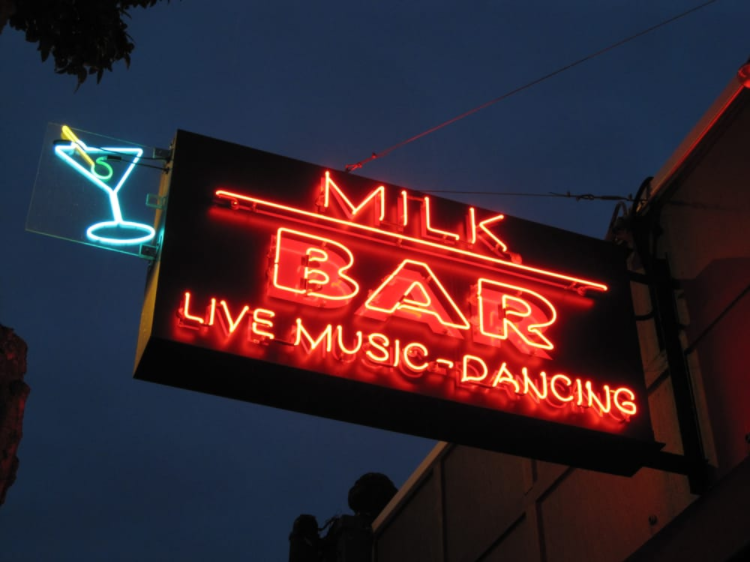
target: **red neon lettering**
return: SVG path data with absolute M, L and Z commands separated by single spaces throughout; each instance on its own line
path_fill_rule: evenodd
M 329 284 L 331 280 L 330 276 L 323 270 L 310 265 L 319 265 L 327 262 L 329 256 L 328 252 L 320 248 L 308 248 L 306 252 L 307 261 L 303 271 L 303 278 L 306 282 L 306 287 L 309 288 L 317 285 L 321 286 Z
M 352 355 L 357 353 L 362 347 L 362 343 L 363 335 L 361 331 L 357 331 L 356 334 L 357 341 L 355 349 L 347 349 L 343 342 L 343 329 L 341 325 L 338 325 L 336 329 L 338 349 L 345 354 Z
M 557 374 L 551 377 L 549 387 L 551 393 L 556 399 L 562 403 L 566 403 L 572 401 L 574 397 L 572 393 L 567 396 L 562 396 L 557 388 L 558 381 L 563 381 L 564 385 L 568 388 L 573 384 L 570 378 L 563 374 Z
M 429 363 L 425 362 L 417 364 L 412 361 L 412 357 L 420 357 L 424 360 L 428 354 L 428 350 L 422 343 L 412 342 L 403 347 L 403 356 L 404 364 L 412 371 L 420 373 L 428 369 Z
M 390 353 L 388 347 L 390 341 L 388 337 L 383 334 L 377 333 L 368 334 L 368 341 L 369 347 L 366 352 L 367 357 L 374 362 L 379 363 L 388 363 L 390 358 Z M 370 348 L 374 348 L 383 355 L 378 355 L 372 352 Z M 376 342 L 380 339 L 381 343 Z
M 569 289 L 575 289 L 581 292 L 588 290 L 608 291 L 607 285 L 600 283 L 538 268 L 532 267 L 511 261 L 481 254 L 459 248 L 390 231 L 315 213 L 301 209 L 238 193 L 224 190 L 216 190 L 215 195 L 217 200 L 226 202 L 233 207 L 276 216 L 279 211 L 297 216 L 347 227 L 388 238 L 396 239 L 399 243 L 406 242 L 416 245 L 446 251 L 466 258 L 470 258 L 498 265 L 507 271 L 525 277 L 529 277 Z M 486 224 L 497 217 L 482 221 Z M 271 210 L 265 211 L 259 210 L 262 206 Z
M 543 370 L 539 372 L 538 377 L 532 378 L 527 367 L 521 367 L 522 377 L 516 377 L 509 370 L 507 364 L 503 362 L 489 384 L 487 364 L 481 357 L 465 354 L 463 358 L 460 383 L 482 387 L 500 388 L 517 397 L 525 396 L 537 403 L 545 402 L 551 406 L 559 408 L 567 406 L 575 408 L 589 408 L 601 416 L 608 414 L 619 421 L 628 421 L 637 411 L 634 392 L 625 386 L 612 390 L 608 384 L 601 385 L 601 393 L 597 393 L 594 389 L 592 381 L 579 378 L 574 380 L 566 375 L 559 373 L 549 378 Z
M 218 304 L 220 311 L 219 323 L 227 336 L 234 334 L 246 317 L 252 317 L 249 323 L 248 340 L 257 343 L 262 340 L 275 339 L 275 335 L 267 329 L 273 329 L 274 323 L 272 319 L 277 315 L 274 311 L 261 308 L 256 309 L 251 313 L 250 305 L 244 305 L 238 314 L 234 317 L 226 300 L 221 300 Z M 192 294 L 186 290 L 178 312 L 181 324 L 191 328 L 203 326 L 207 328 L 215 325 L 217 305 L 217 299 L 212 297 L 203 318 L 190 313 Z
M 478 225 L 481 230 L 485 234 L 491 239 L 492 243 L 488 243 L 485 239 L 481 239 L 490 249 L 496 253 L 503 254 L 508 252 L 508 248 L 506 244 L 495 235 L 488 227 L 489 224 L 505 219 L 504 215 L 500 214 L 480 222 Z M 476 240 L 476 225 L 474 228 L 473 239 Z
M 253 321 L 251 325 L 251 330 L 252 334 L 272 340 L 276 338 L 273 333 L 261 329 L 258 327 L 262 327 L 270 329 L 273 328 L 273 322 L 270 320 L 275 317 L 275 312 L 267 309 L 258 308 L 253 311 Z
M 577 398 L 576 403 L 577 406 L 581 406 L 584 404 L 583 397 L 583 388 L 582 383 L 580 379 L 576 379 L 575 383 L 576 389 L 576 394 Z
M 459 338 L 463 338 L 458 330 L 467 330 L 470 324 L 427 264 L 405 259 L 372 293 L 358 313 L 381 320 L 386 320 L 388 315 L 393 315 L 427 323 L 435 333 L 450 335 Z
M 422 236 L 430 236 L 442 239 L 451 239 L 457 242 L 460 238 L 458 234 L 437 229 L 432 226 L 430 198 L 425 196 L 423 200 L 423 204 L 421 209 L 422 217 Z
M 556 321 L 557 313 L 551 302 L 539 294 L 530 290 L 486 279 L 479 279 L 477 287 L 478 325 L 475 331 L 475 340 L 481 343 L 498 346 L 504 340 L 509 340 L 520 352 L 551 359 L 543 350 L 550 350 L 554 348 L 552 342 L 544 335 L 544 331 Z
M 227 328 L 229 334 L 233 333 L 237 328 L 245 315 L 249 312 L 250 309 L 248 305 L 244 306 L 241 311 L 238 315 L 236 319 L 232 319 L 232 317 L 227 304 L 225 300 L 221 300 L 219 304 L 223 311 L 226 319 L 227 324 L 226 328 Z
M 588 399 L 588 407 L 593 407 L 596 403 L 596 408 L 600 414 L 609 413 L 611 409 L 611 401 L 610 388 L 607 384 L 603 385 L 605 399 L 605 403 L 603 403 L 597 394 L 592 390 L 592 382 L 588 381 L 585 383 Z
M 339 307 L 344 306 L 359 292 L 359 284 L 344 273 L 354 265 L 354 258 L 350 250 L 344 245 L 329 239 L 285 228 L 278 228 L 272 282 L 268 292 L 271 296 L 317 306 Z
M 496 376 L 493 381 L 492 386 L 495 387 L 499 386 L 501 384 L 510 385 L 513 387 L 513 391 L 517 394 L 521 394 L 520 385 L 512 373 L 508 370 L 506 362 L 503 362 L 497 372 Z
M 212 297 L 203 318 L 191 313 L 192 293 L 186 291 L 177 314 L 180 319 L 180 323 L 186 326 L 195 328 L 200 326 L 211 327 L 215 325 L 217 305 L 217 299 Z M 251 341 L 259 341 L 251 337 L 255 335 L 265 339 L 275 339 L 274 334 L 263 328 L 273 328 L 274 323 L 271 319 L 275 317 L 275 312 L 267 309 L 259 308 L 252 312 L 252 319 L 248 336 Z M 243 321 L 251 312 L 249 305 L 244 305 L 234 318 L 229 305 L 226 300 L 220 300 L 218 306 L 221 310 L 220 317 L 220 323 L 226 335 L 229 336 L 235 332 Z M 184 324 L 187 320 L 191 324 Z
M 463 358 L 461 377 L 461 382 L 476 382 L 483 381 L 486 377 L 488 373 L 488 368 L 484 360 L 478 357 L 466 354 Z M 470 364 L 471 362 L 481 364 L 481 372 L 477 370 L 477 369 L 474 365 Z
M 469 207 L 469 212 L 467 216 L 467 234 L 468 232 L 467 240 L 470 245 L 476 244 L 477 236 L 476 228 L 477 230 L 476 221 L 475 210 L 473 207 Z
M 323 348 L 326 353 L 330 353 L 332 348 L 332 325 L 328 324 L 324 330 L 320 334 L 317 339 L 313 338 L 304 326 L 301 319 L 297 317 L 296 322 L 296 329 L 294 345 L 297 346 L 302 345 L 302 346 L 308 354 L 312 353 L 318 346 L 325 342 L 325 347 Z
M 408 224 L 408 198 L 406 190 L 402 190 L 398 202 L 398 223 L 405 228 Z
M 529 395 L 529 390 L 532 390 L 534 395 L 530 397 L 536 401 L 547 399 L 548 394 L 547 389 L 547 377 L 544 371 L 540 372 L 542 390 L 530 379 L 527 367 L 522 367 L 523 381 L 523 394 Z
M 560 408 L 589 409 L 601 416 L 608 415 L 621 422 L 628 422 L 637 412 L 635 392 L 626 387 L 613 388 L 603 383 L 597 393 L 593 381 L 580 378 L 572 378 L 560 372 L 550 377 L 542 370 L 533 378 L 525 365 L 520 367 L 522 376 L 515 377 L 504 361 L 490 379 L 487 363 L 481 357 L 465 354 L 462 358 L 458 383 L 473 386 L 502 389 L 515 399 L 526 397 L 537 403 L 546 402 L 550 407 Z M 333 357 L 344 362 L 354 361 L 357 354 L 364 351 L 364 358 L 375 364 L 388 367 L 399 367 L 405 375 L 417 377 L 425 372 L 448 375 L 455 363 L 451 360 L 438 358 L 428 362 L 429 350 L 423 343 L 413 341 L 405 345 L 398 339 L 392 339 L 382 333 L 368 334 L 365 345 L 362 331 L 356 331 L 352 348 L 345 345 L 342 325 L 327 325 L 315 335 L 304 326 L 302 318 L 296 318 L 293 345 L 304 349 L 308 355 L 319 349 L 325 354 L 334 352 Z M 219 303 L 221 324 L 227 337 L 234 333 L 245 318 L 251 316 L 249 334 L 266 339 L 275 340 L 273 332 L 275 311 L 258 307 L 251 314 L 249 305 L 242 306 L 239 313 L 233 316 L 228 302 L 222 299 Z M 212 297 L 203 318 L 191 312 L 193 294 L 186 290 L 177 312 L 181 323 L 188 321 L 194 324 L 184 326 L 190 328 L 213 325 L 217 299 Z M 418 288 L 415 293 L 411 282 L 402 302 L 415 307 L 430 304 L 431 294 Z
M 195 323 L 201 325 L 205 324 L 205 318 L 197 316 L 190 313 L 190 305 L 192 296 L 190 292 L 186 291 L 178 313 L 178 316 L 184 321 Z
M 215 321 L 216 307 L 216 298 L 211 298 L 211 303 L 209 309 L 209 316 L 208 323 L 206 323 L 210 326 L 213 326 Z
M 373 200 L 378 202 L 377 223 L 382 222 L 385 217 L 385 186 L 381 185 L 374 190 L 356 207 L 335 182 L 330 178 L 330 173 L 326 170 L 324 181 L 324 207 L 329 208 L 331 199 L 330 194 L 333 192 L 334 197 L 338 202 L 348 219 L 352 220 Z
M 614 391 L 613 396 L 614 403 L 616 408 L 625 415 L 627 420 L 631 416 L 635 415 L 637 408 L 633 400 L 635 400 L 635 395 L 633 391 L 625 387 L 621 387 Z M 624 394 L 628 396 L 628 400 L 621 401 L 620 394 Z

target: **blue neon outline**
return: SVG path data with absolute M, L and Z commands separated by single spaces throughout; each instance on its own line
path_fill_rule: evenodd
M 103 221 L 92 225 L 86 231 L 87 237 L 91 240 L 105 244 L 116 245 L 133 245 L 139 243 L 150 241 L 155 235 L 155 229 L 145 224 L 128 221 Z M 94 234 L 95 231 L 102 227 L 110 228 L 119 226 L 143 230 L 149 234 L 140 237 L 127 239 L 111 238 Z
M 114 246 L 131 245 L 147 242 L 154 238 L 155 232 L 154 228 L 146 224 L 123 220 L 118 194 L 143 154 L 143 150 L 139 148 L 125 147 L 112 147 L 90 148 L 82 141 L 76 140 L 67 145 L 58 145 L 54 147 L 55 154 L 98 187 L 108 194 L 114 221 L 102 221 L 89 226 L 86 231 L 86 236 L 90 241 Z M 88 154 L 131 154 L 134 158 L 114 189 L 104 183 L 93 170 L 88 170 L 75 160 L 65 151 L 76 152 L 78 146 Z M 140 230 L 148 234 L 139 237 L 126 239 L 119 239 L 95 235 L 96 230 L 103 228 L 119 227 L 118 226 Z
M 71 141 L 70 145 L 66 146 L 60 145 L 55 146 L 55 152 L 69 164 L 95 184 L 109 193 L 113 191 L 116 193 L 121 189 L 124 183 L 131 173 L 134 167 L 138 162 L 144 151 L 139 148 L 118 148 L 112 147 L 90 148 L 81 141 L 77 143 Z M 117 185 L 114 190 L 104 183 L 89 170 L 83 167 L 68 154 L 62 151 L 67 149 L 71 151 L 76 151 L 75 144 L 79 144 L 88 154 L 102 154 L 106 155 L 117 154 L 134 154 L 134 159 Z

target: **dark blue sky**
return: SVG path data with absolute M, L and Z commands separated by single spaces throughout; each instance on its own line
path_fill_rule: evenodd
M 184 1 L 133 12 L 129 30 L 137 45 L 130 70 L 120 65 L 97 86 L 92 80 L 75 93 L 74 78 L 56 75 L 19 33 L 7 28 L 0 38 L 0 241 L 0 322 L 13 328 L 29 343 L 28 399 L 18 478 L 0 512 L 0 542 L 4 560 L 286 560 L 291 522 L 301 513 L 314 513 L 320 521 L 348 511 L 345 495 L 355 480 L 366 471 L 384 471 L 400 487 L 434 444 L 430 441 L 132 380 L 132 372 L 146 265 L 137 259 L 26 232 L 24 226 L 46 126 L 51 121 L 151 146 L 167 146 L 179 128 L 339 169 L 697 4 L 692 1 L 473 2 L 379 2 L 356 8 L 351 2 L 215 2 Z M 750 5 L 744 0 L 721 0 L 698 13 L 556 77 L 366 166 L 357 173 L 417 190 L 634 194 L 644 177 L 655 174 L 747 58 Z M 602 238 L 613 210 L 613 203 L 455 194 L 455 199 Z

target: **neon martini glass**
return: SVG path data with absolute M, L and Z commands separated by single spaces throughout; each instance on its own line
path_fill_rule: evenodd
M 142 148 L 126 147 L 89 147 L 75 135 L 69 127 L 62 125 L 62 136 L 70 144 L 57 144 L 54 149 L 56 155 L 96 186 L 107 193 L 112 213 L 114 219 L 95 223 L 87 228 L 86 235 L 90 241 L 106 245 L 121 246 L 141 244 L 152 240 L 155 235 L 155 229 L 147 224 L 124 220 L 119 200 L 119 194 L 131 173 L 143 154 Z M 109 160 L 128 163 L 127 167 L 118 182 Z M 129 160 L 122 160 L 122 156 L 128 156 Z

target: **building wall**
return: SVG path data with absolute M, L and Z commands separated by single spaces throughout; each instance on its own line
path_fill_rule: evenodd
M 750 297 L 747 293 L 750 289 L 750 109 L 743 107 L 730 114 L 731 124 L 717 134 L 708 138 L 699 163 L 686 170 L 665 197 L 661 220 L 664 232 L 658 246 L 669 261 L 672 275 L 680 284 L 679 298 L 684 304 L 683 324 L 685 324 L 684 345 L 696 383 L 704 392 L 706 418 L 701 421 L 705 439 L 715 447 L 709 458 L 723 476 L 747 456 L 750 430 L 750 367 L 745 357 L 745 342 L 750 342 Z
M 701 445 L 709 467 L 709 489 L 693 494 L 687 476 L 644 467 L 631 477 L 614 476 L 449 444 L 439 444 L 375 522 L 375 561 L 385 562 L 537 561 L 541 562 L 647 560 L 727 560 L 750 543 L 750 511 L 733 500 L 750 496 L 748 441 L 750 430 L 750 365 L 743 357 L 750 338 L 750 197 L 750 97 L 746 90 L 721 109 L 724 117 L 697 131 L 678 163 L 656 179 L 658 190 L 644 211 L 649 227 L 648 246 L 654 258 L 666 259 L 676 284 L 675 299 L 683 328 L 679 334 L 693 392 Z M 656 322 L 648 319 L 637 322 L 655 437 L 669 453 L 683 454 L 670 370 Z M 636 314 L 648 317 L 653 305 L 648 285 L 632 283 Z M 638 270 L 648 260 L 635 257 L 632 266 Z
M 432 464 L 420 474 L 420 481 L 390 514 L 376 523 L 376 560 L 447 562 L 487 560 L 541 561 L 622 560 L 633 551 L 633 545 L 643 544 L 692 501 L 685 477 L 645 468 L 630 478 L 582 470 L 454 445 L 439 445 L 439 454 Z

